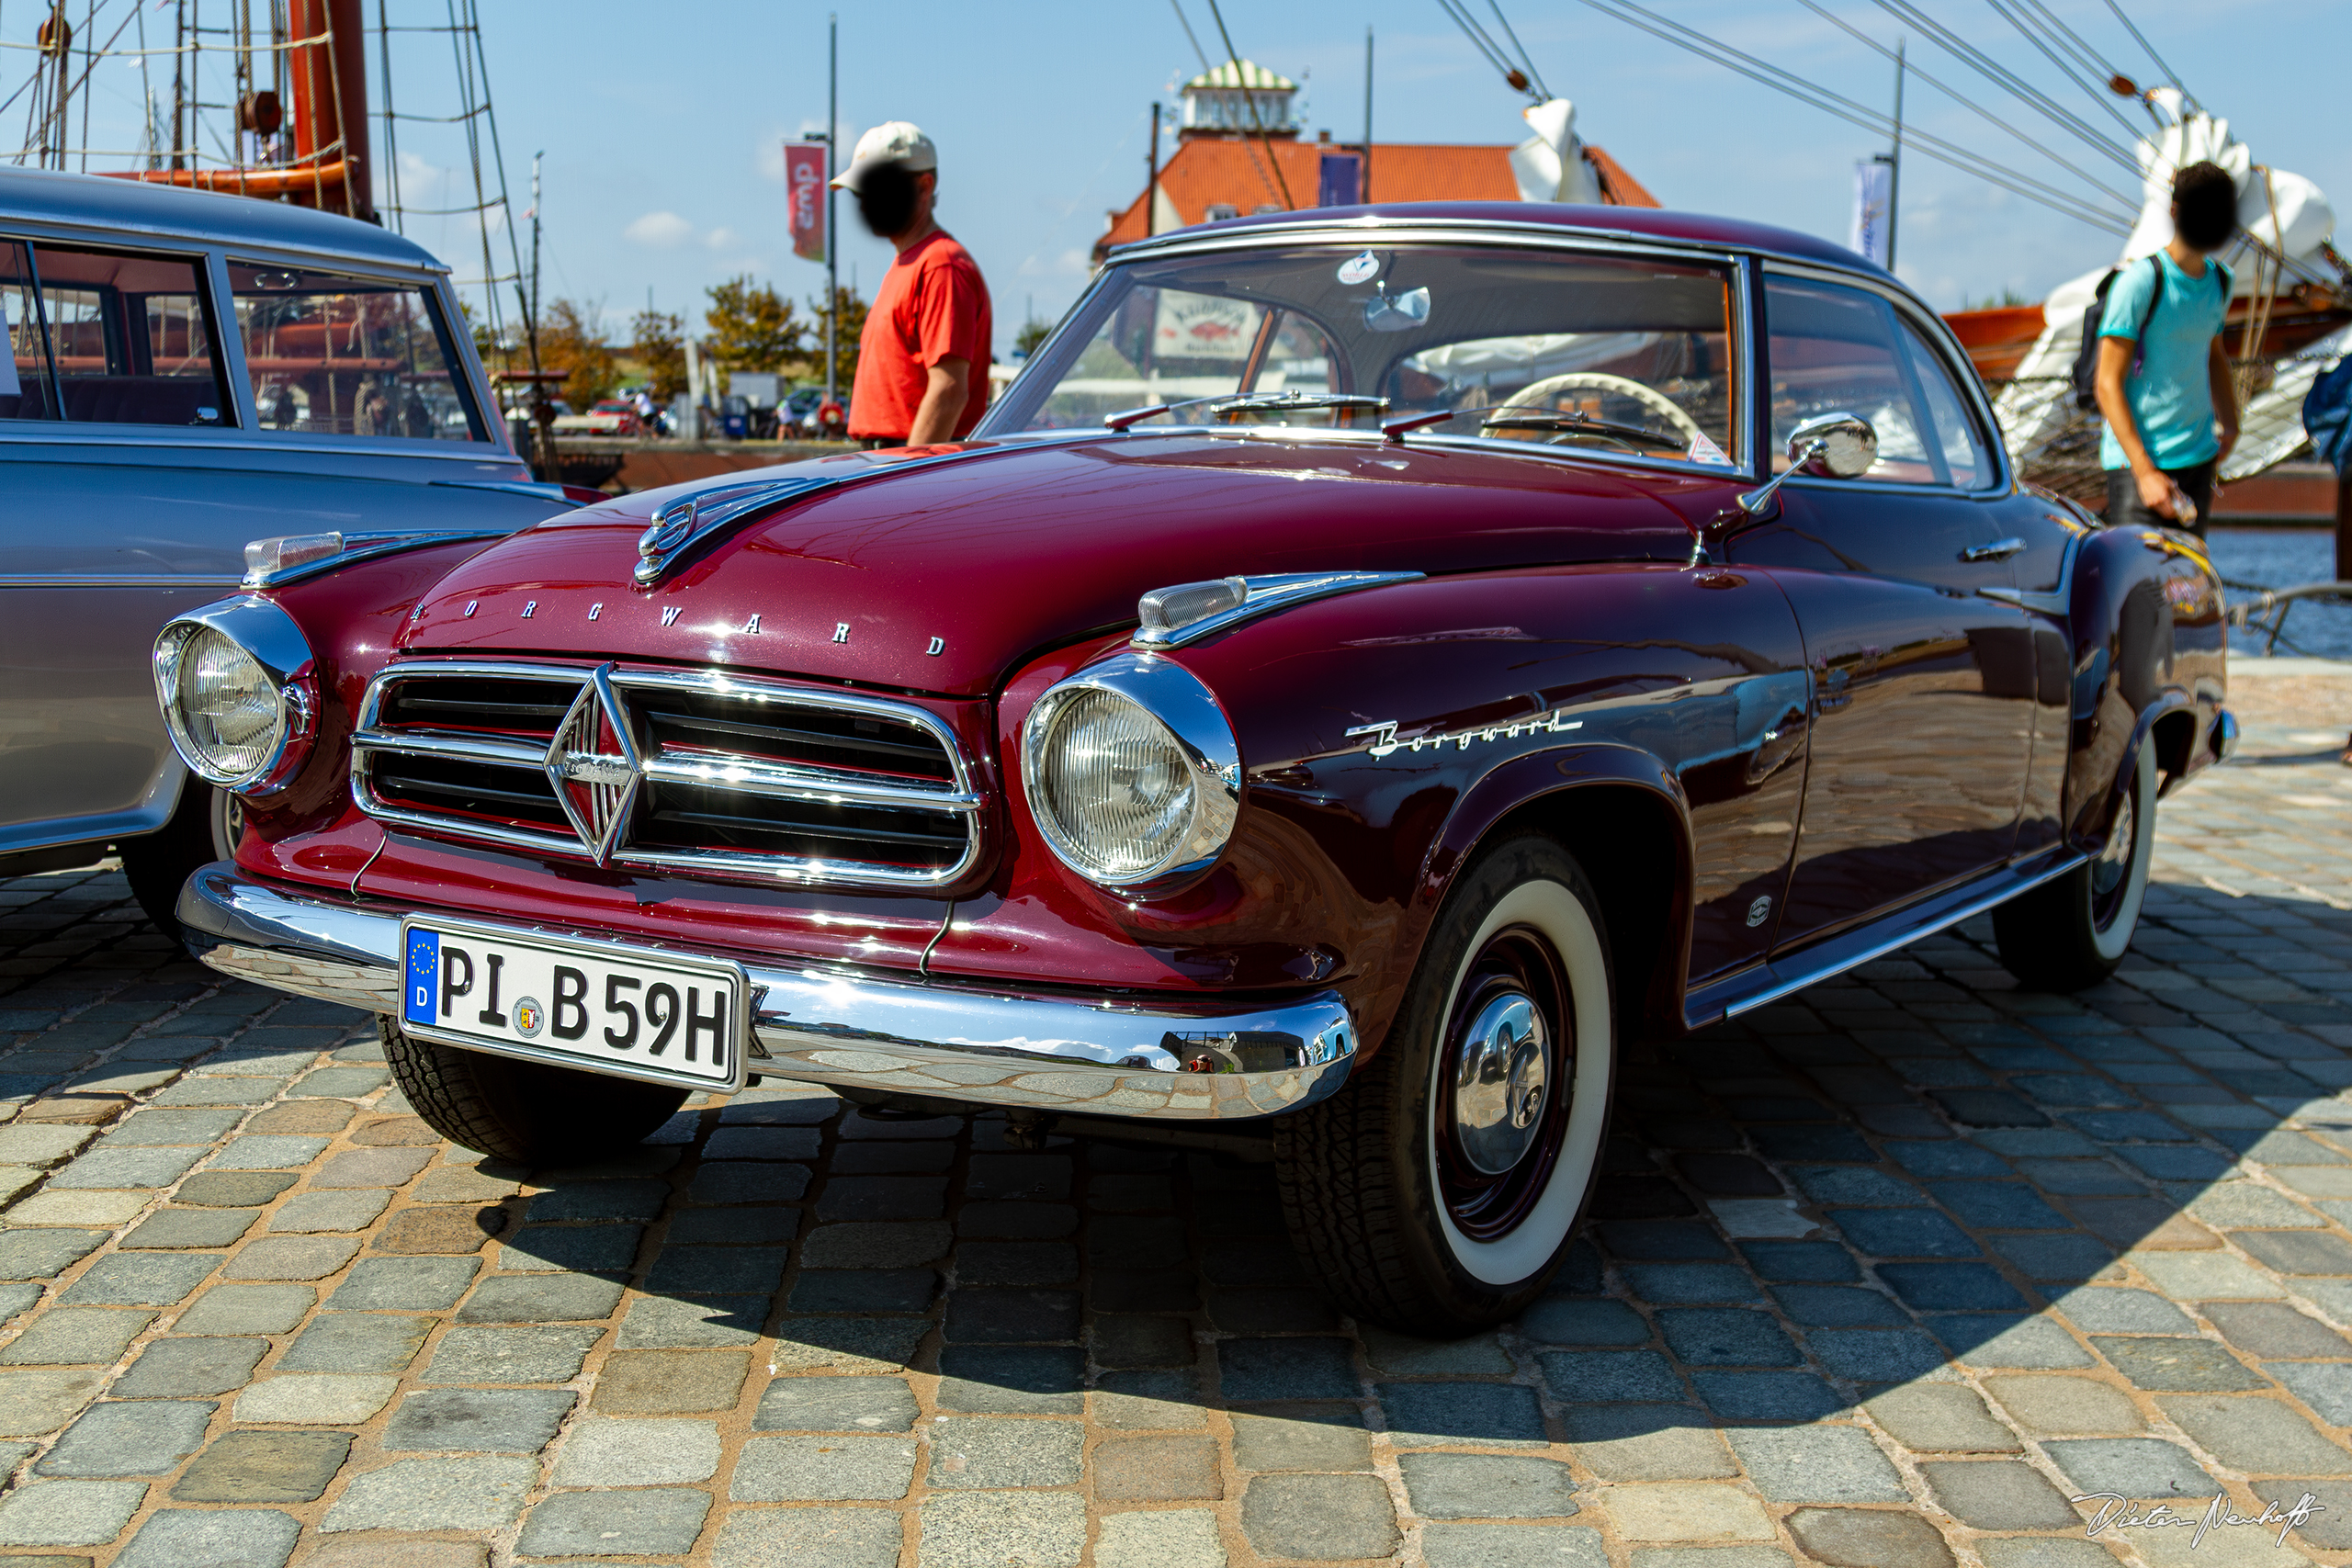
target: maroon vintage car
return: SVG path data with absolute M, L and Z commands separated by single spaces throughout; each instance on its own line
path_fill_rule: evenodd
M 1121 251 L 966 445 L 830 457 L 558 515 L 512 536 L 343 558 L 331 537 L 257 542 L 250 593 L 174 622 L 157 645 L 158 689 L 187 762 L 248 802 L 239 853 L 191 880 L 180 909 L 196 947 L 223 972 L 377 1010 L 397 1081 L 432 1125 L 474 1150 L 537 1161 L 642 1136 L 692 1091 L 813 1079 L 870 1108 L 999 1110 L 1016 1142 L 1062 1130 L 1272 1151 L 1293 1236 L 1350 1312 L 1414 1331 L 1449 1333 L 1510 1316 L 1559 1263 L 1592 1182 L 1622 1040 L 1704 1027 L 1988 909 L 2007 964 L 2030 985 L 2083 987 L 2118 964 L 2140 908 L 2157 796 L 2227 750 L 2220 589 L 2194 537 L 2116 530 L 2015 481 L 1969 364 L 1935 315 L 1888 276 L 1800 234 L 1645 209 L 1422 206 L 1318 211 L 1184 231 Z

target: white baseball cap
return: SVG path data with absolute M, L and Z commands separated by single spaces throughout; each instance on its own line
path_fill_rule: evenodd
M 876 168 L 894 164 L 914 173 L 936 171 L 937 160 L 934 144 L 915 124 L 903 121 L 889 121 L 871 129 L 860 137 L 848 166 L 831 181 L 832 186 L 856 192 L 865 174 Z

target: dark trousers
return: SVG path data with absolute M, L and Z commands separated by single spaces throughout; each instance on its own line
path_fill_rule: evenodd
M 2198 514 L 2194 525 L 2185 525 L 2155 515 L 2142 503 L 2134 476 L 2129 468 L 2107 470 L 2107 502 L 2104 518 L 2109 526 L 2130 525 L 2184 526 L 2202 537 L 2211 517 L 2216 463 L 2211 460 L 2187 468 L 2163 470 L 2192 500 Z

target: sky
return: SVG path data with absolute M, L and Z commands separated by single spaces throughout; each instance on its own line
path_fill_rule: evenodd
M 492 0 L 483 6 L 484 51 L 514 210 L 527 207 L 531 153 L 543 150 L 543 293 L 595 306 L 616 334 L 647 302 L 697 321 L 711 285 L 746 272 L 803 302 L 822 292 L 822 268 L 791 254 L 781 143 L 826 124 L 826 8 L 799 0 L 693 0 L 657 10 L 611 0 Z M 1106 212 L 1143 188 L 1148 111 L 1201 68 L 1170 0 L 899 0 L 840 11 L 840 118 L 843 145 L 883 118 L 919 122 L 941 150 L 940 220 L 972 251 L 991 288 L 1000 355 L 1028 316 L 1057 320 L 1084 287 Z M 1683 52 L 1574 0 L 1503 0 L 1503 8 L 1552 91 L 1577 103 L 1578 133 L 1606 149 L 1668 206 L 1770 222 L 1846 243 L 1855 163 L 1884 149 L 1884 140 Z M 1289 0 L 1219 0 L 1237 52 L 1302 83 L 1307 130 L 1362 135 L 1365 27 L 1375 33 L 1374 140 L 1510 144 L 1527 136 L 1516 96 L 1430 0 L 1364 0 L 1346 7 Z M 2123 0 L 2127 13 L 2197 96 L 2266 162 L 2303 174 L 2352 205 L 2352 141 L 2338 109 L 2352 0 Z M 1904 164 L 1897 272 L 1942 310 L 2013 293 L 2030 299 L 2117 255 L 2119 239 L 1915 152 Z M 1651 0 L 1655 9 L 1855 99 L 1883 107 L 1893 97 L 1893 66 L 1801 0 Z M 1827 13 L 1888 47 L 1908 31 L 1911 61 L 2018 130 L 2136 197 L 2137 176 L 2057 131 L 1891 15 L 1888 0 L 1818 0 Z M 2084 90 L 2069 87 L 1986 0 L 1913 0 L 1920 9 L 2121 140 L 2121 127 Z M 1914 76 L 1905 118 L 1927 132 L 2082 191 L 2080 180 Z M 408 201 L 419 207 L 471 201 L 464 146 L 447 128 L 404 125 L 400 156 Z M 394 60 L 398 107 L 412 115 L 453 114 L 458 106 L 445 39 L 404 39 Z M 2163 79 L 2104 0 L 2045 0 L 2105 57 L 2145 84 Z M 891 254 L 842 200 L 842 277 L 869 298 Z M 406 231 L 478 278 L 481 242 L 470 219 L 415 219 Z M 95 103 L 137 134 L 135 74 L 119 64 Z M 30 34 L 37 6 L 0 0 L 0 43 Z M 1212 60 L 1224 56 L 1204 0 L 1180 0 Z M 439 20 L 443 0 L 387 0 L 393 22 Z M 0 98 L 15 86 L 23 52 L 0 51 Z M 0 116 L 0 141 L 15 141 L 21 106 Z

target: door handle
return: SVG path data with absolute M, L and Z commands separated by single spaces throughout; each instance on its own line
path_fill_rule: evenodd
M 2027 549 L 2027 542 L 2020 538 L 2009 537 L 1987 545 L 1974 546 L 1964 548 L 1959 553 L 1959 560 L 1971 563 L 2006 559 Z

